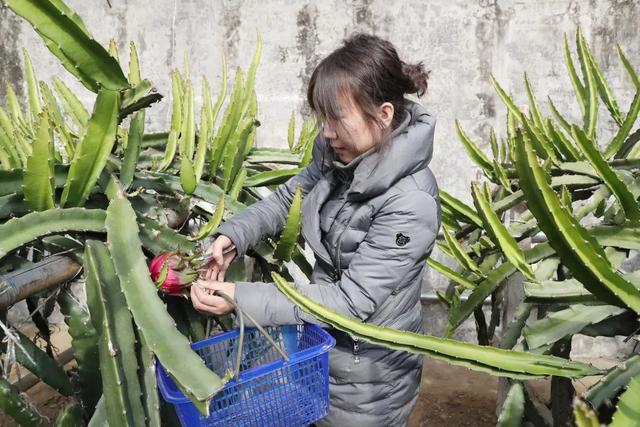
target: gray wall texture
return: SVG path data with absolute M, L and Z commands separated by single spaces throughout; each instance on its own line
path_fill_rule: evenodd
M 633 95 L 630 82 L 617 58 L 615 43 L 619 43 L 632 62 L 640 67 L 640 37 L 637 32 L 640 19 L 640 0 L 532 0 L 510 1 L 484 0 L 354 0 L 350 1 L 216 0 L 67 0 L 68 4 L 81 16 L 96 38 L 106 45 L 111 37 L 117 41 L 121 58 L 127 58 L 129 40 L 137 43 L 144 76 L 150 78 L 167 98 L 147 113 L 147 130 L 162 130 L 168 127 L 170 116 L 170 69 L 183 66 L 184 56 L 188 55 L 194 79 L 205 74 L 211 81 L 215 97 L 220 84 L 222 56 L 226 53 L 231 69 L 238 65 L 246 69 L 252 57 L 258 29 L 263 36 L 264 48 L 256 83 L 262 126 L 258 129 L 258 146 L 285 147 L 288 120 L 292 110 L 300 117 L 308 112 L 304 97 L 308 80 L 317 63 L 340 44 L 342 39 L 357 31 L 370 32 L 392 41 L 406 62 L 422 61 L 432 71 L 428 94 L 421 100 L 438 118 L 435 150 L 432 167 L 441 187 L 469 202 L 469 182 L 480 175 L 464 151 L 455 134 L 454 120 L 458 119 L 470 135 L 487 151 L 489 127 L 504 128 L 506 110 L 492 88 L 489 77 L 492 73 L 519 103 L 524 103 L 523 73 L 527 73 L 546 112 L 546 97 L 550 95 L 561 111 L 578 122 L 578 109 L 565 69 L 562 48 L 563 33 L 568 33 L 572 43 L 576 27 L 581 27 L 625 112 Z M 55 75 L 63 77 L 90 106 L 94 97 L 69 76 L 28 25 L 0 5 L 0 79 L 10 80 L 24 95 L 21 48 L 29 49 L 39 79 L 48 80 Z M 430 331 L 441 331 L 444 310 L 435 306 L 425 314 Z M 600 132 L 605 135 L 613 128 L 605 110 L 601 109 Z M 432 274 L 431 283 L 434 288 L 445 286 L 443 279 Z

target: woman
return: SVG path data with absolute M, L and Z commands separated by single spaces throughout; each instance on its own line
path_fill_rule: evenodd
M 209 249 L 216 260 L 207 277 L 191 289 L 192 305 L 201 312 L 222 315 L 233 309 L 226 301 L 211 294 L 212 290 L 221 290 L 229 295 L 262 325 L 279 325 L 319 321 L 293 304 L 271 283 L 224 282 L 224 273 L 234 257 L 242 255 L 266 236 L 278 236 L 283 227 L 296 187 L 302 189 L 302 233 L 316 260 L 310 284 L 296 284 L 298 290 L 330 309 L 372 324 L 417 332 L 422 332 L 420 296 L 426 259 L 431 253 L 440 224 L 440 212 L 436 181 L 428 166 L 432 153 L 435 118 L 420 105 L 405 99 L 404 94 L 423 94 L 427 87 L 427 74 L 421 65 L 408 65 L 400 60 L 392 44 L 375 36 L 359 34 L 352 37 L 320 63 L 312 74 L 308 89 L 308 102 L 318 117 L 322 130 L 314 142 L 312 163 L 266 198 L 254 204 L 227 221 L 216 230 L 217 237 Z M 329 414 L 319 425 L 348 426 L 397 426 L 405 424 L 417 400 L 423 357 L 366 343 L 334 329 L 329 329 L 338 344 L 330 354 L 330 384 L 331 406 Z M 223 250 L 233 246 L 235 250 L 223 255 Z

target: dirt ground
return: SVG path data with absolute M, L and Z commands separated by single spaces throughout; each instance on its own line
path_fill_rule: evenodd
M 476 427 L 495 426 L 497 421 L 496 409 L 498 394 L 498 379 L 487 374 L 478 373 L 464 368 L 451 366 L 443 362 L 425 359 L 421 387 L 420 399 L 410 418 L 409 427 L 432 427 L 471 426 Z M 529 381 L 531 387 L 530 391 L 537 400 L 544 402 L 549 400 L 550 382 L 549 378 Z M 600 376 L 591 376 L 578 379 L 573 382 L 577 395 L 582 393 L 601 378 Z M 600 369 L 608 369 L 616 365 L 618 361 L 614 359 L 593 359 L 581 358 L 580 361 L 591 364 Z
M 409 420 L 409 427 L 432 427 L 471 426 L 476 427 L 495 426 L 497 419 L 495 412 L 497 396 L 498 382 L 497 378 L 463 368 L 451 366 L 443 362 L 425 358 L 421 387 L 420 398 Z

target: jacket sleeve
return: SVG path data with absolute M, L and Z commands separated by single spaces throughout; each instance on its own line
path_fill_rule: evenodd
M 366 321 L 399 285 L 407 282 L 405 276 L 423 270 L 415 268 L 418 263 L 423 263 L 431 252 L 435 242 L 439 225 L 439 205 L 433 197 L 425 192 L 416 190 L 392 196 L 375 216 L 364 240 L 359 246 L 348 267 L 339 280 L 329 285 L 295 283 L 296 288 L 302 293 L 328 308 L 342 314 Z M 322 323 L 314 317 L 304 312 L 278 291 L 274 283 L 248 282 L 236 282 L 235 301 L 262 325 L 277 325 L 301 323 L 303 321 Z M 404 244 L 396 242 L 398 232 L 409 237 L 409 241 Z
M 211 241 L 221 234 L 227 236 L 236 246 L 238 257 L 242 257 L 248 249 L 254 247 L 264 238 L 268 236 L 276 236 L 283 229 L 297 186 L 301 187 L 303 197 L 315 186 L 322 174 L 321 167 L 326 147 L 326 142 L 320 133 L 315 139 L 311 163 L 300 172 L 281 185 L 271 194 L 265 198 L 256 202 L 223 223 L 212 234 Z

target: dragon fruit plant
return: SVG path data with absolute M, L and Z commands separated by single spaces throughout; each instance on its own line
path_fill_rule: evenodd
M 38 80 L 25 52 L 25 67 L 28 98 L 25 111 L 12 90 L 7 90 L 7 111 L 0 106 L 0 275 L 0 319 L 5 327 L 7 308 L 24 298 L 44 341 L 50 336 L 47 318 L 57 302 L 65 318 L 77 367 L 67 372 L 48 345 L 49 353 L 11 327 L 2 328 L 3 371 L 0 380 L 0 407 L 20 425 L 43 425 L 46 421 L 8 378 L 18 364 L 65 396 L 70 403 L 58 414 L 58 425 L 161 426 L 171 423 L 172 408 L 165 406 L 156 393 L 155 361 L 159 360 L 180 389 L 206 416 L 212 396 L 224 386 L 225 379 L 208 370 L 189 344 L 205 336 L 204 320 L 185 298 L 176 298 L 196 275 L 199 266 L 186 259 L 197 252 L 197 242 L 210 236 L 226 214 L 233 215 L 261 198 L 255 187 L 272 187 L 286 181 L 309 163 L 317 128 L 313 120 L 303 123 L 296 143 L 294 119 L 289 123 L 289 149 L 254 148 L 259 112 L 254 86 L 261 50 L 261 39 L 246 74 L 238 67 L 227 97 L 227 64 L 223 60 L 222 85 L 214 103 L 207 78 L 202 78 L 202 110 L 197 118 L 194 84 L 189 70 L 171 72 L 171 122 L 167 132 L 145 133 L 145 111 L 163 98 L 149 80 L 143 78 L 135 46 L 131 44 L 126 74 L 114 42 L 108 50 L 97 42 L 83 22 L 62 0 L 0 0 L 35 28 L 42 40 L 70 74 L 96 95 L 94 108 L 87 109 L 73 92 L 57 77 L 51 86 Z M 282 291 L 304 308 L 313 307 L 319 318 L 372 342 L 421 353 L 476 370 L 517 379 L 553 376 L 575 378 L 598 372 L 593 367 L 558 357 L 508 349 L 495 349 L 429 336 L 417 336 L 393 330 L 379 330 L 350 319 L 339 318 L 303 299 L 285 282 L 296 274 L 312 274 L 299 237 L 302 194 L 297 192 L 280 239 L 267 240 L 249 253 L 255 260 L 253 271 L 244 271 L 244 262 L 233 263 L 227 272 L 228 280 L 270 280 L 273 272 Z M 77 276 L 81 268 L 87 300 L 84 305 L 63 284 Z M 11 278 L 26 272 L 37 277 L 38 293 Z
M 0 282 L 5 290 L 0 298 L 0 320 L 5 327 L 0 351 L 5 362 L 0 380 L 0 407 L 20 425 L 39 425 L 48 423 L 9 380 L 15 369 L 26 369 L 69 399 L 69 404 L 60 414 L 59 422 L 78 425 L 94 422 L 113 425 L 160 425 L 160 409 L 170 412 L 157 397 L 154 371 L 156 358 L 167 366 L 176 383 L 204 414 L 208 411 L 208 402 L 224 381 L 206 368 L 188 344 L 204 335 L 204 320 L 184 298 L 170 298 L 195 275 L 168 259 L 179 280 L 169 271 L 159 294 L 145 261 L 163 253 L 194 254 L 199 240 L 205 239 L 221 221 L 224 213 L 236 213 L 260 197 L 252 188 L 278 184 L 296 172 L 273 173 L 279 164 L 301 164 L 304 154 L 286 150 L 262 150 L 253 148 L 258 113 L 254 85 L 261 48 L 260 40 L 247 74 L 238 67 L 232 93 L 226 94 L 226 62 L 223 68 L 223 86 L 214 105 L 206 78 L 202 82 L 203 109 L 196 125 L 194 86 L 189 72 L 172 71 L 172 118 L 169 132 L 145 133 L 145 111 L 163 98 L 143 75 L 135 46 L 132 42 L 127 61 L 121 59 L 113 42 L 108 50 L 96 41 L 79 17 L 60 0 L 3 0 L 4 5 L 31 24 L 64 67 L 96 96 L 94 108 L 89 108 L 57 77 L 52 84 L 38 81 L 26 50 L 24 60 L 28 98 L 24 108 L 11 86 L 7 85 L 7 105 L 0 108 Z M 51 345 L 48 318 L 57 302 L 66 318 L 77 368 L 65 372 Z M 47 351 L 6 323 L 6 309 L 24 298 Z M 82 266 L 87 298 L 86 305 L 62 285 L 77 275 Z M 27 268 L 43 286 L 25 295 L 24 284 L 11 279 L 22 274 Z M 239 279 L 246 275 L 240 262 L 231 271 Z M 305 149 L 315 136 L 308 134 L 303 141 Z
M 472 141 L 460 124 L 456 124 L 458 135 L 469 156 L 483 173 L 483 182 L 470 184 L 472 207 L 441 190 L 445 242 L 439 242 L 440 248 L 457 266 L 450 268 L 430 258 L 429 265 L 451 281 L 447 291 L 439 295 L 450 309 L 444 335 L 450 335 L 469 317 L 474 316 L 479 343 L 569 358 L 574 334 L 596 337 L 624 337 L 626 341 L 639 339 L 640 287 L 637 263 L 631 262 L 640 250 L 638 235 L 640 216 L 640 132 L 637 119 L 640 112 L 640 77 L 619 45 L 615 47 L 626 77 L 629 104 L 619 102 L 587 43 L 585 35 L 578 29 L 575 36 L 576 55 L 572 53 L 568 37 L 564 38 L 563 50 L 569 79 L 581 115 L 576 118 L 562 112 L 549 96 L 547 108 L 537 100 L 532 83 L 525 74 L 523 96 L 528 102 L 527 109 L 492 77 L 492 82 L 507 111 L 506 135 L 500 139 L 492 129 L 487 145 L 491 147 L 491 157 Z M 554 425 L 638 425 L 637 401 L 640 390 L 640 357 L 637 348 L 583 393 L 577 394 L 571 381 L 556 377 L 550 382 L 550 402 L 537 401 L 526 381 L 510 381 L 499 425 L 519 425 L 523 423 Z M 509 288 L 518 286 L 524 298 L 515 302 Z M 482 305 L 487 298 L 491 300 L 491 314 L 487 320 Z M 506 320 L 501 337 L 496 333 L 500 320 Z M 507 295 L 514 310 L 505 315 Z M 597 126 L 598 122 L 609 119 L 606 126 Z

